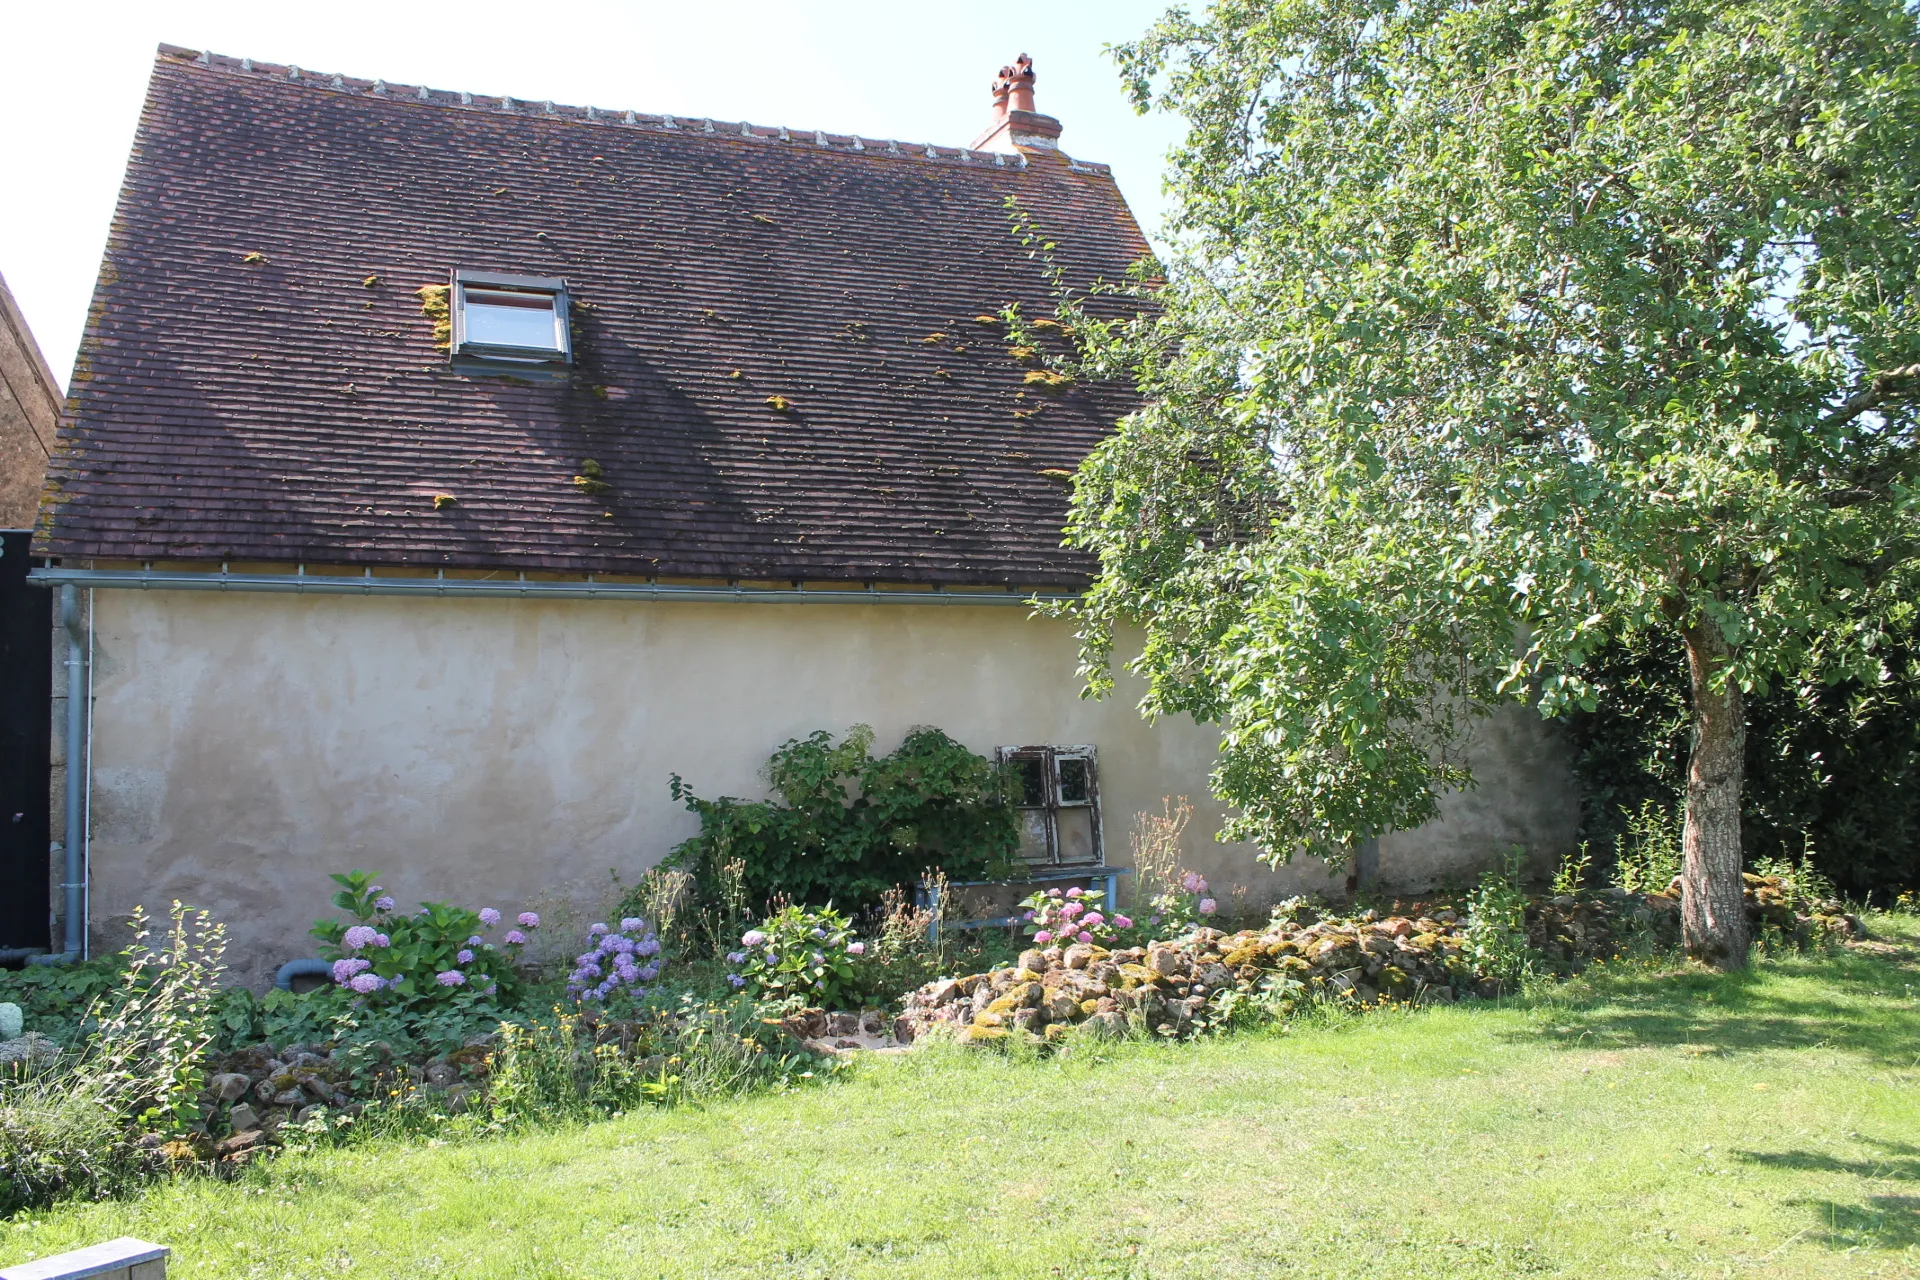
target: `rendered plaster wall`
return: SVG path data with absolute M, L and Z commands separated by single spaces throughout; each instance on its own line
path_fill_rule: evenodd
M 1132 816 L 1178 794 L 1196 801 L 1188 859 L 1223 891 L 1242 883 L 1252 903 L 1337 884 L 1317 862 L 1271 872 L 1245 848 L 1213 843 L 1222 813 L 1206 796 L 1215 735 L 1185 720 L 1147 726 L 1134 709 L 1137 686 L 1101 703 L 1079 698 L 1071 630 L 1017 608 L 458 600 L 112 590 L 97 593 L 91 856 L 96 947 L 116 944 L 117 922 L 138 902 L 157 912 L 173 897 L 209 909 L 229 927 L 239 974 L 258 983 L 282 960 L 312 953 L 307 927 L 330 910 L 328 872 L 369 867 L 403 903 L 431 898 L 543 912 L 560 947 L 615 897 L 614 874 L 630 882 L 697 826 L 667 794 L 668 774 L 678 771 L 701 795 L 763 796 L 758 769 L 783 740 L 870 723 L 884 752 L 915 724 L 934 724 L 974 749 L 1043 742 L 1096 745 L 1110 861 L 1127 864 Z M 1570 838 L 1573 806 L 1563 767 L 1536 718 L 1493 741 L 1508 756 L 1472 805 L 1456 812 L 1444 847 L 1458 852 L 1514 838 L 1536 846 Z

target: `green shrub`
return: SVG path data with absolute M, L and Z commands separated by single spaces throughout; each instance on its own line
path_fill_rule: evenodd
M 1844 893 L 1886 901 L 1920 887 L 1920 646 L 1909 631 L 1882 648 L 1883 684 L 1784 682 L 1747 694 L 1748 732 L 1742 819 L 1743 845 L 1750 865 L 1764 858 L 1802 858 L 1811 846 L 1813 864 Z M 1650 802 L 1673 814 L 1684 810 L 1688 748 L 1692 730 L 1684 655 L 1677 640 L 1658 634 L 1607 646 L 1592 657 L 1583 673 L 1597 691 L 1598 709 L 1569 716 L 1583 798 L 1583 833 L 1604 860 L 1629 833 L 1630 821 Z
M 1681 819 L 1675 812 L 1650 799 L 1642 802 L 1637 812 L 1627 817 L 1624 830 L 1616 841 L 1613 882 L 1618 888 L 1637 893 L 1664 893 L 1681 869 L 1683 862 Z
M 917 882 L 925 871 L 939 867 L 953 880 L 980 880 L 1013 873 L 1018 842 L 1017 812 L 1001 769 L 934 728 L 911 729 L 896 752 L 878 758 L 871 756 L 872 729 L 856 724 L 837 745 L 825 730 L 785 743 L 771 758 L 764 772 L 777 800 L 702 799 L 676 774 L 671 779 L 671 794 L 700 817 L 701 833 L 677 847 L 666 861 L 692 875 L 702 903 L 720 898 L 727 866 L 737 862 L 739 891 L 755 912 L 771 909 L 776 898 L 813 905 L 835 902 L 855 912 L 874 906 L 887 889 Z M 649 914 L 631 898 L 621 908 L 632 914 Z
M 1534 957 L 1527 940 L 1526 923 L 1527 896 L 1520 886 L 1521 860 L 1517 851 L 1497 869 L 1483 873 L 1475 890 L 1469 895 L 1465 954 L 1479 974 L 1507 983 L 1516 983 L 1530 971 Z
M 740 950 L 728 957 L 739 969 L 729 980 L 737 987 L 749 987 L 759 999 L 841 1009 L 858 1001 L 864 985 L 860 973 L 866 966 L 867 945 L 854 937 L 851 921 L 830 906 L 811 909 L 789 904 L 743 935 Z

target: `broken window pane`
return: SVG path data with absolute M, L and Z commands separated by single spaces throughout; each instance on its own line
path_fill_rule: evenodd
M 1060 757 L 1057 761 L 1060 796 L 1061 805 L 1083 805 L 1090 802 L 1088 761 L 1078 757 Z
M 1044 808 L 1047 804 L 1047 791 L 1044 758 L 1036 755 L 1015 756 L 1009 763 L 1018 782 L 1017 802 L 1021 807 Z

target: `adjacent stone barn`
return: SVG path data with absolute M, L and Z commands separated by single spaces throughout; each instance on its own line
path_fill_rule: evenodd
M 762 795 L 757 769 L 788 738 L 867 723 L 884 751 L 925 723 L 1025 771 L 1027 856 L 1047 873 L 1128 863 L 1132 816 L 1182 794 L 1197 801 L 1192 865 L 1257 901 L 1330 883 L 1319 864 L 1272 873 L 1248 849 L 1210 841 L 1222 815 L 1206 796 L 1217 733 L 1188 721 L 1144 723 L 1127 688 L 1103 703 L 1081 699 L 1070 626 L 1034 616 L 1030 600 L 1077 592 L 1093 566 L 1061 543 L 1069 472 L 1130 405 L 1127 388 L 1056 385 L 1041 363 L 1057 336 L 1010 342 L 1004 312 L 1051 316 L 1049 262 L 1016 234 L 1018 214 L 1055 245 L 1050 262 L 1075 289 L 1120 279 L 1150 251 L 1107 169 L 1061 150 L 1059 121 L 1034 111 L 1031 64 L 1002 69 L 987 131 L 969 147 L 489 97 L 161 48 L 113 226 L 38 529 L 39 581 L 92 599 L 88 871 L 94 946 L 133 905 L 185 898 L 227 921 L 250 976 L 304 953 L 333 870 L 374 867 L 401 897 L 590 908 L 694 830 L 666 783 L 678 771 L 706 794 Z M 1545 724 L 1518 714 L 1497 721 L 1482 745 L 1486 783 L 1433 829 L 1384 841 L 1381 867 L 1417 877 L 1571 839 L 1573 809 L 1563 756 Z

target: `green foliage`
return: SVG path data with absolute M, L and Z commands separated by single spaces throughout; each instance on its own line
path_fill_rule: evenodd
M 1675 812 L 1648 799 L 1633 813 L 1627 816 L 1624 830 L 1617 842 L 1612 880 L 1614 885 L 1629 892 L 1642 893 L 1664 893 L 1681 870 L 1683 859 L 1681 824 Z
M 788 905 L 742 936 L 740 951 L 733 954 L 739 966 L 737 985 L 749 986 L 759 999 L 838 1009 L 857 1003 L 865 986 L 860 972 L 865 968 L 866 944 L 855 938 L 851 921 L 830 906 L 814 909 Z
M 752 1000 L 702 1001 L 688 996 L 670 1004 L 649 1006 L 634 1019 L 603 1027 L 556 1009 L 552 1018 L 502 1025 L 489 1083 L 489 1101 L 494 1122 L 512 1128 L 527 1128 L 561 1121 L 590 1119 L 633 1109 L 731 1096 L 796 1081 L 814 1060 L 784 1052 L 779 1035 L 762 1020 Z
M 0 1215 L 72 1196 L 99 1198 L 125 1190 L 152 1171 L 154 1157 L 134 1143 L 141 1132 L 181 1133 L 200 1119 L 201 1063 L 212 1036 L 212 1014 L 225 946 L 222 928 L 176 902 L 171 909 L 168 935 L 155 947 L 142 909 L 133 912 L 134 940 L 118 958 L 118 982 L 96 993 L 83 1021 L 85 1038 L 71 1054 L 0 1079 Z
M 357 870 L 329 877 L 342 887 L 333 897 L 334 906 L 350 914 L 357 925 L 335 920 L 317 921 L 311 933 L 323 943 L 323 957 L 351 964 L 359 974 L 370 973 L 380 981 L 376 990 L 355 993 L 375 1005 L 418 1007 L 441 1004 L 473 1006 L 486 1001 L 509 1005 L 517 994 L 519 980 L 514 965 L 523 943 L 509 940 L 503 948 L 485 940 L 485 934 L 500 923 L 499 913 L 434 902 L 423 903 L 417 912 L 404 915 L 374 881 L 374 873 Z
M 1749 725 L 1742 816 L 1743 843 L 1750 864 L 1762 858 L 1791 858 L 1805 854 L 1847 894 L 1886 901 L 1904 887 L 1920 887 L 1920 652 L 1906 628 L 1878 651 L 1885 681 L 1785 681 L 1747 699 Z M 1675 810 L 1684 803 L 1686 758 L 1691 728 L 1684 653 L 1676 641 L 1657 633 L 1645 633 L 1598 650 L 1587 667 L 1597 707 L 1569 716 L 1583 796 L 1583 832 L 1605 853 L 1625 834 L 1624 821 L 1647 801 Z
M 1553 894 L 1557 896 L 1577 896 L 1585 887 L 1592 864 L 1592 857 L 1589 843 L 1582 840 L 1576 853 L 1570 853 L 1564 856 L 1556 867 L 1551 886 Z
M 1080 468 L 1069 536 L 1101 560 L 1098 584 L 1077 606 L 1090 685 L 1105 690 L 1118 629 L 1143 626 L 1147 714 L 1188 713 L 1223 726 L 1215 790 L 1241 810 L 1226 832 L 1285 860 L 1302 850 L 1338 858 L 1367 835 L 1431 819 L 1439 790 L 1471 780 L 1459 749 L 1470 714 L 1504 699 L 1539 702 L 1550 715 L 1595 701 L 1587 661 L 1605 642 L 1652 628 L 1691 638 L 1714 696 L 1765 688 L 1781 674 L 1877 680 L 1881 621 L 1907 612 L 1915 545 L 1920 303 L 1920 42 L 1914 9 L 1895 0 L 1689 0 L 1625 10 L 1588 0 L 1499 5 L 1443 0 L 1384 6 L 1365 0 L 1223 1 L 1198 18 L 1176 11 L 1118 56 L 1138 101 L 1182 114 L 1189 130 L 1173 161 L 1166 285 L 1133 321 L 1074 316 L 1086 374 L 1131 377 L 1147 400 Z
M 1499 868 L 1484 872 L 1468 901 L 1465 955 L 1478 974 L 1514 985 L 1531 970 L 1534 957 L 1526 934 L 1526 895 L 1520 886 L 1521 864 L 1520 851 L 1513 852 Z
M 813 904 L 833 901 L 855 910 L 876 904 L 888 888 L 916 882 L 929 868 L 940 868 L 956 880 L 983 879 L 1011 871 L 1018 840 L 1017 817 L 996 766 L 932 727 L 913 728 L 896 751 L 880 759 L 871 756 L 872 729 L 856 724 L 837 745 L 825 730 L 786 743 L 771 757 L 765 774 L 777 800 L 702 799 L 676 774 L 671 781 L 672 795 L 700 817 L 701 834 L 675 848 L 669 862 L 694 876 L 703 901 L 718 897 L 729 863 L 741 863 L 737 881 L 748 903 L 765 910 L 778 898 Z
M 66 965 L 29 965 L 18 971 L 0 970 L 0 1000 L 21 1006 L 24 1016 L 24 1031 L 41 1033 L 63 1044 L 76 1043 L 85 1015 L 96 999 L 122 983 L 125 963 L 123 954 L 114 955 Z

